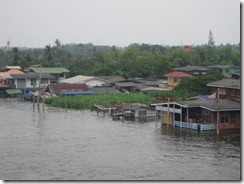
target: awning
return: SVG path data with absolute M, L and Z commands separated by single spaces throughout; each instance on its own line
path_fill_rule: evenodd
M 22 91 L 19 89 L 7 89 L 9 90 L 5 90 L 7 94 L 22 94 Z

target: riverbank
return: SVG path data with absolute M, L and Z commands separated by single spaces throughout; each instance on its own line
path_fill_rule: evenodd
M 60 97 L 45 99 L 45 103 L 48 105 L 55 107 L 65 108 L 80 109 L 93 109 L 95 104 L 104 105 L 114 104 L 129 103 L 138 103 L 149 104 L 157 102 L 157 100 L 153 97 L 140 93 L 132 93 L 128 94 L 114 94 L 94 95 L 87 95 Z

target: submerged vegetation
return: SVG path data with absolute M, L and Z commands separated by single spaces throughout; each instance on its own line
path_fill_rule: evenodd
M 46 104 L 56 107 L 66 108 L 81 109 L 93 109 L 95 104 L 104 105 L 112 104 L 131 103 L 137 103 L 150 104 L 156 102 L 156 99 L 148 95 L 147 95 L 140 93 L 135 93 L 131 94 L 114 94 L 94 95 L 85 95 L 77 96 L 57 97 L 44 100 Z

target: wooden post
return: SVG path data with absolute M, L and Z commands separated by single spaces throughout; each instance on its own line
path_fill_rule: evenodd
M 169 106 L 170 98 L 168 96 L 168 103 L 167 108 L 168 106 L 167 117 L 167 128 L 169 125 L 169 118 L 170 120 L 169 115 Z
M 32 96 L 33 100 L 32 98 L 33 102 L 33 111 L 35 108 L 35 101 L 34 94 L 35 86 L 35 82 L 33 85 L 33 95 Z
M 217 127 L 217 132 L 216 132 L 218 136 L 219 132 L 219 114 L 220 116 L 219 109 L 220 109 L 219 104 L 219 88 L 217 88 L 217 107 L 218 105 L 217 114 L 217 123 L 216 127 L 217 125 L 216 129 Z

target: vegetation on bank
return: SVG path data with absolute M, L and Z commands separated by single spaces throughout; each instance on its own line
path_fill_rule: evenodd
M 40 64 L 44 67 L 65 67 L 70 70 L 69 77 L 77 75 L 99 76 L 100 75 L 117 75 L 122 76 L 125 78 L 138 77 L 156 79 L 163 78 L 165 74 L 171 71 L 171 69 L 179 67 L 184 67 L 189 65 L 196 66 L 221 65 L 232 65 L 239 66 L 241 65 L 240 54 L 240 44 L 230 45 L 232 44 L 220 45 L 216 45 L 212 44 L 208 45 L 200 45 L 192 46 L 191 50 L 185 51 L 183 46 L 165 46 L 161 45 L 139 44 L 134 43 L 124 48 L 112 46 L 98 46 L 91 44 L 70 44 L 62 45 L 58 38 L 53 45 L 48 45 L 44 48 L 32 49 L 15 47 L 9 50 L 0 49 L 0 62 L 2 66 L 11 65 L 17 65 L 21 66 L 23 70 L 28 68 L 30 66 Z
M 172 90 L 168 91 L 160 91 L 150 92 L 147 94 L 140 93 L 120 94 L 115 94 L 93 95 L 72 96 L 62 97 L 57 97 L 44 100 L 46 104 L 56 107 L 66 108 L 83 109 L 93 109 L 95 104 L 100 105 L 116 104 L 127 103 L 138 103 L 149 104 L 158 102 L 155 97 L 166 97 L 175 98 L 178 100 L 184 100 L 190 97 L 200 95 L 209 95 L 216 90 L 207 86 L 207 83 L 222 79 L 224 76 L 217 72 L 210 72 L 206 75 L 198 76 L 183 80 L 181 83 Z
M 93 109 L 95 104 L 100 105 L 118 104 L 125 103 L 138 103 L 149 104 L 157 102 L 157 101 L 154 97 L 140 93 L 132 93 L 130 94 L 114 94 L 94 95 L 89 95 L 71 96 L 63 97 L 65 96 L 60 97 L 56 97 L 48 99 L 45 100 L 45 103 L 52 106 L 57 107 L 65 108 L 82 109 Z

